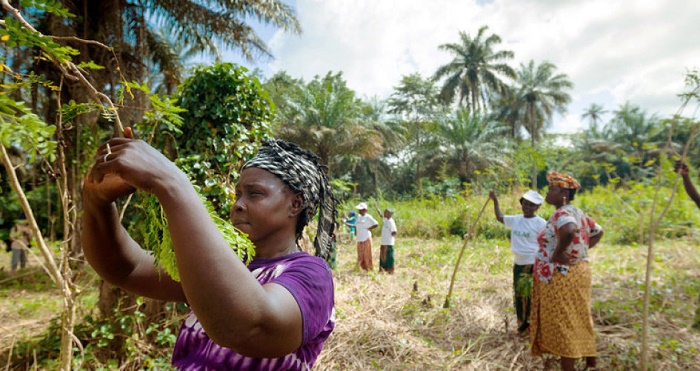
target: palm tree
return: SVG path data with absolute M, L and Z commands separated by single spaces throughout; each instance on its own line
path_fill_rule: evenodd
M 440 45 L 439 49 L 444 50 L 454 55 L 454 59 L 449 63 L 440 67 L 434 75 L 434 79 L 438 80 L 445 78 L 440 95 L 441 100 L 447 103 L 453 102 L 455 95 L 459 94 L 458 104 L 465 104 L 472 112 L 481 111 L 495 96 L 505 94 L 509 86 L 503 82 L 502 77 L 515 78 L 516 74 L 514 69 L 507 64 L 500 62 L 514 58 L 514 52 L 505 50 L 497 51 L 493 48 L 502 41 L 497 34 L 485 35 L 488 26 L 482 26 L 474 39 L 465 32 L 460 32 L 460 42 Z
M 381 138 L 374 129 L 362 124 L 362 102 L 355 97 L 355 93 L 347 87 L 341 72 L 334 74 L 330 72 L 322 78 L 317 75 L 314 80 L 302 87 L 298 93 L 285 96 L 284 107 L 279 113 L 275 130 L 278 137 L 295 142 L 301 146 L 318 154 L 324 164 L 327 164 L 332 172 L 338 156 L 348 154 L 357 154 L 363 158 L 370 158 L 378 156 L 382 151 L 382 142 Z
M 475 170 L 483 170 L 494 164 L 507 167 L 506 157 L 509 153 L 510 146 L 507 139 L 508 127 L 502 123 L 492 120 L 479 113 L 472 113 L 465 109 L 459 109 L 455 113 L 444 116 L 438 120 L 438 128 L 437 133 L 440 139 L 441 149 L 438 159 L 455 171 L 462 181 L 473 179 Z
M 237 50 L 250 61 L 256 56 L 271 57 L 267 46 L 248 23 L 249 17 L 291 32 L 300 32 L 300 27 L 292 8 L 279 0 L 227 1 L 197 1 L 193 0 L 175 1 L 149 0 L 127 2 L 119 0 L 92 1 L 84 0 L 60 0 L 61 4 L 76 17 L 60 18 L 49 13 L 36 18 L 40 31 L 45 34 L 58 36 L 58 41 L 76 48 L 81 54 L 75 57 L 75 63 L 92 61 L 105 68 L 98 70 L 92 70 L 89 76 L 94 87 L 101 91 L 107 90 L 114 101 L 123 81 L 144 81 L 154 67 L 163 70 L 166 90 L 171 90 L 181 78 L 181 64 L 178 50 L 219 55 L 219 47 Z M 137 109 L 122 108 L 119 113 L 127 124 L 139 120 L 145 105 L 145 99 L 138 100 L 124 105 Z M 84 102 L 91 99 L 82 88 L 73 84 L 64 84 L 62 99 L 66 102 L 72 99 L 78 102 Z M 59 76 L 56 70 L 46 63 L 36 63 L 31 69 L 58 82 Z M 102 44 L 81 42 L 76 38 L 96 41 Z M 173 48 L 169 40 L 176 40 L 180 47 Z M 47 90 L 45 96 L 52 96 Z
M 377 97 L 372 97 L 367 101 L 361 102 L 361 124 L 380 138 L 382 145 L 382 151 L 376 156 L 363 158 L 350 154 L 342 157 L 354 157 L 360 160 L 355 162 L 357 166 L 353 170 L 357 171 L 361 167 L 366 176 L 358 177 L 354 179 L 368 178 L 372 179 L 372 189 L 374 196 L 380 199 L 381 195 L 380 180 L 386 183 L 392 180 L 391 167 L 386 159 L 391 157 L 396 158 L 398 153 L 405 147 L 405 135 L 407 132 L 406 127 L 400 121 L 391 119 L 388 115 L 388 110 L 387 103 Z
M 520 101 L 516 95 L 515 88 L 511 87 L 507 93 L 500 96 L 498 98 L 494 103 L 492 112 L 490 114 L 493 119 L 505 123 L 509 128 L 509 136 L 519 143 L 522 138 L 522 128 L 524 124 L 522 108 L 523 102 Z
M 627 102 L 619 107 L 613 114 L 613 118 L 609 124 L 612 134 L 611 141 L 621 144 L 624 148 L 625 156 L 624 160 L 631 166 L 630 172 L 634 179 L 639 180 L 644 176 L 653 174 L 653 167 L 650 167 L 648 161 L 652 160 L 652 164 L 659 153 L 665 141 L 663 130 L 665 127 L 655 115 L 650 115 L 643 111 L 639 107 Z
M 556 66 L 548 61 L 537 65 L 531 60 L 527 65 L 521 64 L 517 80 L 518 87 L 516 94 L 523 110 L 523 117 L 525 121 L 525 126 L 530 135 L 532 148 L 535 149 L 537 141 L 542 134 L 544 127 L 551 122 L 551 118 L 555 112 L 562 114 L 566 112 L 566 106 L 571 100 L 571 96 L 565 91 L 572 88 L 573 84 L 565 74 L 555 74 Z M 537 169 L 533 164 L 531 187 L 537 188 Z
M 596 132 L 598 128 L 598 124 L 601 119 L 603 115 L 607 113 L 603 106 L 595 103 L 592 103 L 584 112 L 581 116 L 582 119 L 589 119 L 590 129 L 594 132 Z

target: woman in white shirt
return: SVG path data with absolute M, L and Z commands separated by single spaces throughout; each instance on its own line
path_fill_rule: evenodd
M 498 199 L 492 190 L 488 196 L 493 200 L 496 219 L 511 230 L 511 246 L 514 256 L 513 277 L 514 304 L 517 317 L 519 334 L 525 332 L 529 326 L 530 304 L 529 295 L 525 298 L 518 289 L 522 280 L 532 276 L 532 269 L 539 246 L 537 239 L 539 232 L 546 226 L 546 221 L 535 214 L 544 200 L 538 192 L 529 189 L 520 199 L 522 214 L 504 216 L 500 209 Z
M 367 213 L 367 204 L 363 202 L 355 206 L 359 213 L 355 223 L 357 243 L 357 257 L 358 255 L 357 265 L 362 269 L 368 271 L 373 270 L 372 253 L 372 236 L 370 230 L 377 227 L 378 223 L 371 215 Z

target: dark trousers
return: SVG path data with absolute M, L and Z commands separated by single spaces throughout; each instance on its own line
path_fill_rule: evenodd
M 513 281 L 514 305 L 518 321 L 521 325 L 518 329 L 519 332 L 525 331 L 529 327 L 530 307 L 530 300 L 532 289 L 532 271 L 533 265 L 521 265 L 513 264 Z

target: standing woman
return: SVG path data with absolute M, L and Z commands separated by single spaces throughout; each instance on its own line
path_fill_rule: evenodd
M 279 141 L 266 141 L 256 156 L 244 165 L 235 188 L 236 200 L 230 214 L 233 225 L 246 234 L 255 246 L 255 257 L 248 267 L 241 261 L 222 236 L 186 175 L 172 162 L 144 141 L 131 139 L 131 131 L 127 128 L 124 138 L 114 138 L 99 148 L 96 160 L 83 185 L 83 248 L 88 262 L 107 282 L 139 295 L 166 301 L 188 302 L 191 312 L 182 325 L 173 353 L 172 362 L 177 369 L 200 370 L 307 370 L 312 368 L 326 340 L 334 328 L 334 289 L 331 273 L 324 259 L 310 255 L 300 249 L 299 242 L 304 228 L 319 209 L 318 230 L 314 243 L 317 255 L 328 256 L 335 219 L 335 202 L 323 167 L 316 156 L 290 143 Z M 114 202 L 137 190 L 154 194 L 158 199 L 166 215 L 181 282 L 174 281 L 159 267 L 154 266 L 154 259 L 136 243 L 122 225 Z
M 383 213 L 381 211 L 378 205 L 375 205 L 377 212 L 383 219 L 383 224 L 381 236 L 379 272 L 386 272 L 390 274 L 394 274 L 394 247 L 397 230 L 396 224 L 393 218 L 394 213 L 392 209 L 386 208 Z
M 377 227 L 378 223 L 368 212 L 368 207 L 366 203 L 362 202 L 355 207 L 358 209 L 359 215 L 356 220 L 355 226 L 356 228 L 357 252 L 357 266 L 366 271 L 373 271 L 372 246 L 372 235 L 371 230 Z
M 550 186 L 545 199 L 548 204 L 555 206 L 556 210 L 538 237 L 540 247 L 536 257 L 533 275 L 533 288 L 531 308 L 531 342 L 533 355 L 547 353 L 559 356 L 562 370 L 573 370 L 576 358 L 586 357 L 586 368 L 596 368 L 596 351 L 595 336 L 591 314 L 591 269 L 589 265 L 588 250 L 596 245 L 603 235 L 603 228 L 578 208 L 570 204 L 580 186 L 576 179 L 567 174 L 561 174 L 553 171 L 546 175 Z

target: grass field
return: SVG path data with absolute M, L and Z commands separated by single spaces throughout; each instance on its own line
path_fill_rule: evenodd
M 530 357 L 528 339 L 515 334 L 515 317 L 511 299 L 511 255 L 507 239 L 470 240 L 458 272 L 450 309 L 443 308 L 455 262 L 463 243 L 460 238 L 435 240 L 399 238 L 396 245 L 396 274 L 390 275 L 355 270 L 355 245 L 346 239 L 339 244 L 338 266 L 335 271 L 337 326 L 319 358 L 315 370 L 525 370 L 558 369 L 558 362 L 552 358 Z M 700 333 L 691 331 L 689 327 L 700 291 L 700 251 L 696 240 L 684 239 L 657 242 L 650 317 L 650 365 L 657 370 L 684 370 L 700 368 Z M 641 343 L 642 303 L 646 248 L 608 244 L 605 240 L 592 251 L 593 287 L 593 310 L 599 357 L 599 370 L 624 370 L 637 368 Z M 6 370 L 8 356 L 18 343 L 42 334 L 51 319 L 60 315 L 60 296 L 35 259 L 31 259 L 30 269 L 10 279 L 7 274 L 10 254 L 4 254 L 0 263 L 0 355 L 1 367 Z M 86 275 L 83 287 L 89 289 L 95 286 L 90 275 Z M 378 246 L 374 247 L 375 269 L 378 263 Z M 87 293 L 84 300 L 94 300 L 94 295 Z M 85 311 L 90 312 L 90 303 L 86 303 Z
M 398 239 L 396 247 L 397 270 L 394 275 L 361 272 L 354 268 L 355 250 L 351 243 L 340 244 L 339 265 L 335 272 L 338 325 L 318 361 L 318 370 L 513 370 L 558 369 L 558 361 L 550 357 L 534 358 L 530 356 L 528 338 L 517 335 L 511 296 L 511 254 L 506 240 L 470 241 L 458 272 L 450 310 L 443 307 L 457 255 L 463 244 L 462 240 L 439 240 Z M 642 326 L 642 303 L 646 247 L 611 246 L 603 242 L 592 251 L 593 287 L 593 310 L 600 370 L 624 370 L 638 368 Z M 700 252 L 695 241 L 676 240 L 661 243 L 657 245 L 650 322 L 650 363 L 655 370 L 700 369 L 700 333 L 689 329 L 700 288 Z

